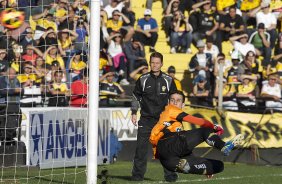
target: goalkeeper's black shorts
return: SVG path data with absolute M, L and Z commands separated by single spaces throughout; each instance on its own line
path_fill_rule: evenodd
M 197 129 L 193 129 L 193 130 L 170 133 L 167 134 L 158 142 L 157 149 L 158 156 L 161 163 L 165 168 L 171 171 L 182 172 L 178 167 L 179 163 L 181 159 L 187 159 L 190 169 L 189 173 L 194 174 L 214 174 L 222 171 L 224 167 L 222 161 L 213 160 L 194 156 L 192 152 L 195 147 L 205 141 L 213 131 L 212 129 L 208 128 L 201 128 Z

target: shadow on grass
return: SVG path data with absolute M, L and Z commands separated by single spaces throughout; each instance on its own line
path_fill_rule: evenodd
M 117 179 L 129 181 L 132 181 L 131 176 L 121 176 L 109 175 L 105 176 L 101 175 L 96 176 L 100 179 L 107 179 L 105 180 L 110 179 Z M 155 181 L 149 178 L 146 178 L 145 176 L 144 181 Z
M 41 181 L 46 181 L 50 183 L 50 182 L 54 183 L 58 183 L 63 184 L 61 183 L 68 184 L 75 184 L 73 183 L 72 183 L 60 180 L 53 179 L 41 178 L 43 177 L 39 178 L 41 177 L 34 177 L 39 180 L 38 181 L 40 180 Z

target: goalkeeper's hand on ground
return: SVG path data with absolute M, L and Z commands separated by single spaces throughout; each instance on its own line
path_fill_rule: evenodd
M 224 133 L 224 129 L 219 125 L 215 124 L 214 127 L 215 133 L 219 136 L 223 134 Z

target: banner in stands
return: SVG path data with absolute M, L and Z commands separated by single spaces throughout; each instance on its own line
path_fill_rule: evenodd
M 22 110 L 29 121 L 25 121 L 26 127 L 26 138 L 28 138 L 27 151 L 27 165 L 39 166 L 44 169 L 49 168 L 77 166 L 82 166 L 86 165 L 87 126 L 87 121 L 88 113 L 87 109 L 65 108 L 43 108 L 36 111 L 30 111 Z M 98 164 L 105 163 L 109 163 L 110 147 L 110 127 L 109 123 L 110 111 L 99 111 L 99 115 L 98 136 Z
M 190 114 L 198 117 L 202 117 L 211 121 L 214 123 L 222 125 L 225 131 L 223 137 L 225 141 L 230 139 L 237 134 L 241 133 L 245 135 L 245 142 L 243 145 L 244 147 L 248 147 L 252 145 L 255 145 L 260 148 L 275 148 L 282 147 L 282 142 L 278 140 L 282 140 L 282 122 L 281 124 L 282 117 L 282 113 L 264 114 L 257 114 L 234 112 L 225 112 L 225 118 L 221 118 L 217 112 L 213 110 L 200 109 L 186 108 L 185 111 Z M 184 123 L 185 130 L 188 130 L 196 126 L 192 125 L 188 123 Z M 202 144 L 199 146 L 207 146 L 206 144 Z

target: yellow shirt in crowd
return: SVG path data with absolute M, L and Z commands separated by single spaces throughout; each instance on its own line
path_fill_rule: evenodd
M 66 92 L 68 89 L 67 85 L 64 83 L 53 83 L 52 85 L 52 89 L 57 90 L 59 90 L 61 92 Z
M 32 81 L 36 81 L 37 79 L 37 75 L 35 74 L 20 74 L 17 76 L 17 80 L 18 79 L 20 83 L 24 83 L 28 80 Z
M 256 86 L 253 82 L 249 82 L 249 84 L 247 85 L 240 84 L 238 87 L 238 93 L 241 94 L 248 94 L 255 90 L 255 86 Z
M 226 8 L 231 6 L 235 4 L 236 0 L 217 0 L 216 5 L 216 7 L 218 11 L 222 11 Z
M 119 20 L 118 22 L 114 22 L 113 20 L 108 20 L 106 26 L 108 28 L 110 28 L 114 31 L 119 31 L 122 26 L 123 22 Z
M 59 39 L 58 41 L 58 45 L 62 47 L 62 49 L 64 49 L 68 48 L 72 45 L 72 41 L 70 36 L 68 39 L 63 42 L 62 43 Z
M 72 61 L 71 64 L 71 69 L 76 70 L 73 72 L 78 71 L 79 71 L 85 68 L 86 67 L 86 63 L 82 61 L 76 62 Z
M 53 61 L 57 61 L 56 60 L 59 62 L 61 69 L 64 69 L 65 67 L 64 61 L 61 56 L 57 56 L 56 58 L 52 58 L 49 54 L 47 54 L 45 62 L 47 62 L 45 63 L 51 65 Z
M 246 12 L 254 9 L 258 7 L 259 5 L 260 7 L 261 0 L 243 0 L 241 3 L 241 11 L 246 11 Z

